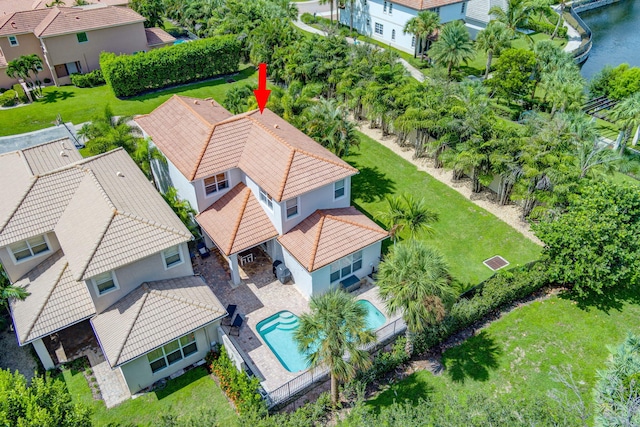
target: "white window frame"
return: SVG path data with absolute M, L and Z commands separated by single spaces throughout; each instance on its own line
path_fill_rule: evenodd
M 198 346 L 195 331 L 184 335 L 175 340 L 169 342 L 162 346 L 147 353 L 147 360 L 153 374 L 161 371 L 172 365 L 181 361 L 198 353 Z M 164 366 L 154 371 L 151 364 L 161 360 L 164 360 Z M 162 355 L 153 359 L 150 359 L 150 354 L 158 350 L 162 350 Z M 195 344 L 195 351 L 185 354 L 185 348 L 192 344 Z M 179 351 L 181 357 L 171 361 L 169 361 L 168 356 L 174 354 Z M 168 354 L 166 348 L 176 343 L 178 345 L 177 349 L 171 350 Z M 182 339 L 188 337 L 190 334 L 194 338 L 183 345 Z
M 359 250 L 345 257 L 330 264 L 329 270 L 330 278 L 330 282 L 332 285 L 362 269 L 363 263 L 363 250 Z M 332 278 L 336 272 L 337 274 L 335 279 Z
M 259 191 L 259 198 L 261 202 L 269 208 L 269 210 L 273 211 L 273 200 L 272 196 L 263 189 L 260 186 Z
M 114 271 L 110 271 L 108 272 L 102 273 L 98 275 L 93 277 L 90 279 L 93 285 L 97 295 L 99 297 L 106 295 L 112 292 L 120 289 L 118 281 Z M 114 287 L 111 288 L 101 293 L 98 287 L 101 284 L 106 282 L 106 280 L 99 283 L 96 279 L 101 276 L 107 275 L 105 274 L 110 274 L 112 282 L 113 280 Z
M 15 47 L 19 46 L 19 43 L 16 35 L 10 35 L 7 37 L 10 45 L 10 47 Z
M 228 173 L 226 171 L 224 172 L 218 173 L 203 179 L 203 185 L 204 189 L 205 197 L 210 197 L 230 188 Z M 205 181 L 213 178 L 214 182 L 208 185 L 207 185 Z M 208 187 L 215 188 L 210 192 L 208 192 Z M 224 175 L 224 179 L 218 179 L 220 175 Z
M 300 197 L 296 197 L 285 201 L 284 207 L 286 219 L 291 219 L 297 217 L 300 213 Z M 295 207 L 295 213 L 289 214 L 289 211 L 290 207 L 288 206 L 289 202 L 295 202 L 295 205 L 291 207 Z
M 380 36 L 383 36 L 384 32 L 384 28 L 383 24 L 376 22 L 374 26 L 374 33 Z
M 334 182 L 333 187 L 334 196 L 334 200 L 339 200 L 345 197 L 346 195 L 346 179 L 343 179 L 338 181 Z M 339 196 L 335 196 L 339 190 L 342 190 L 343 195 Z M 342 183 L 342 187 L 338 188 L 338 183 Z
M 182 245 L 179 244 L 172 247 L 166 249 L 162 251 L 162 260 L 165 270 L 167 270 L 178 266 L 184 263 L 184 257 L 182 251 Z M 168 259 L 167 253 L 174 248 L 177 248 L 177 253 L 179 260 L 171 264 L 167 264 L 167 257 Z M 171 254 L 171 256 L 175 256 L 175 254 Z
M 19 242 L 16 242 L 8 246 L 8 251 L 13 262 L 16 265 L 39 257 L 43 255 L 51 253 L 51 245 L 46 235 L 47 234 L 43 234 L 29 238 Z M 25 243 L 31 255 L 18 260 L 15 255 L 12 247 L 20 243 Z M 31 243 L 28 242 L 39 237 L 42 237 L 47 248 L 46 250 L 39 252 L 34 254 L 33 252 Z

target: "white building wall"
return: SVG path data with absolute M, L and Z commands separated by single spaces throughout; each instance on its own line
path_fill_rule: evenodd
M 282 227 L 282 215 L 283 217 L 282 207 L 277 201 L 273 200 L 273 210 L 269 209 L 264 203 L 260 202 L 262 208 L 269 218 L 279 234 L 283 234 Z M 260 187 L 257 183 L 253 181 L 250 177 L 245 175 L 245 183 L 251 190 L 255 198 L 260 201 L 259 194 Z
M 390 46 L 404 51 L 408 53 L 414 53 L 415 49 L 411 44 L 413 35 L 409 33 L 403 34 L 404 27 L 409 20 L 417 15 L 419 11 L 394 3 L 390 14 L 389 6 L 392 2 L 387 2 L 387 8 L 385 13 L 383 0 L 355 0 L 353 21 L 354 29 L 360 33 L 380 41 Z M 441 24 L 457 20 L 462 20 L 466 17 L 462 7 L 463 2 L 439 7 L 439 12 Z M 341 14 L 341 23 L 348 26 L 350 22 L 350 6 L 348 1 L 346 7 Z M 375 23 L 382 24 L 383 33 L 379 34 L 375 32 Z M 392 37 L 395 30 L 395 39 Z
M 46 233 L 46 240 L 50 249 L 47 253 L 40 254 L 18 263 L 14 263 L 13 259 L 9 252 L 9 247 L 4 247 L 0 248 L 0 262 L 3 266 L 11 282 L 13 283 L 18 280 L 27 273 L 45 260 L 54 253 L 60 249 L 60 246 L 57 238 L 53 232 Z
M 87 280 L 86 283 L 95 305 L 97 313 L 100 313 L 117 301 L 138 287 L 142 282 L 169 279 L 193 275 L 193 271 L 189 253 L 187 243 L 183 243 L 181 246 L 182 263 L 166 270 L 165 267 L 163 257 L 160 252 L 144 258 L 136 262 L 117 269 L 114 272 L 118 283 L 119 289 L 112 291 L 98 297 L 96 289 L 91 280 Z
M 200 179 L 192 182 L 192 184 L 195 189 L 195 196 L 197 200 L 197 205 L 194 205 L 194 209 L 196 209 L 198 213 L 205 210 L 219 199 L 231 189 L 241 182 L 244 182 L 244 174 L 238 167 L 225 172 L 227 173 L 229 185 L 228 188 L 211 194 L 207 195 L 205 191 L 204 179 Z
M 198 211 L 198 206 L 197 202 L 196 193 L 193 184 L 185 177 L 182 174 L 171 162 L 171 161 L 167 159 L 167 165 L 171 182 L 173 187 L 177 190 L 180 199 L 189 201 L 189 202 L 194 210 Z
M 310 298 L 313 294 L 313 283 L 312 274 L 307 271 L 305 267 L 304 267 L 283 247 L 278 242 L 277 245 L 281 247 L 283 260 L 285 265 L 291 272 L 294 284 L 306 298 Z
M 169 376 L 177 371 L 186 367 L 204 358 L 207 353 L 210 349 L 210 343 L 217 341 L 218 338 L 215 329 L 219 324 L 219 320 L 206 327 L 196 330 L 195 333 L 198 351 L 182 360 L 155 373 L 152 372 L 146 354 L 123 365 L 120 368 L 131 393 L 135 393 L 161 379 Z

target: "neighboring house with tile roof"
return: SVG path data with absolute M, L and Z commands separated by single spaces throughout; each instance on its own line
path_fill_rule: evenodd
M 17 11 L 0 18 L 0 87 L 8 87 L 17 82 L 6 75 L 7 63 L 23 55 L 36 54 L 43 60 L 43 70 L 38 74 L 41 80 L 49 78 L 57 85 L 70 84 L 70 74 L 75 73 L 86 73 L 99 68 L 99 57 L 101 52 L 106 51 L 121 54 L 131 54 L 173 44 L 175 39 L 160 28 L 145 30 L 144 25 L 145 18 L 129 8 L 99 4 L 77 7 L 56 7 Z
M 260 247 L 274 261 L 281 261 L 291 270 L 296 287 L 307 297 L 324 292 L 348 276 L 355 275 L 360 278 L 372 272 L 379 262 L 381 243 L 388 233 L 350 205 L 351 179 L 358 171 L 268 109 L 233 115 L 213 100 L 205 100 L 174 95 L 148 115 L 140 116 L 134 119 L 167 159 L 167 167 L 154 169 L 166 189 L 170 185 L 176 188 L 181 198 L 188 200 L 198 213 L 196 220 L 205 234 L 208 247 L 216 246 L 228 261 L 234 283 L 240 283 L 238 262 L 249 249 Z
M 485 28 L 488 24 L 494 18 L 489 14 L 489 10 L 494 7 L 499 7 L 505 11 L 508 9 L 508 0 L 470 0 L 468 4 L 465 21 L 467 27 L 473 39 L 475 39 L 478 32 Z
M 11 300 L 10 308 L 19 345 L 33 344 L 45 368 L 52 368 L 59 362 L 52 336 L 64 347 L 64 330 L 75 325 L 83 325 L 89 336 L 95 336 L 112 369 L 122 374 L 132 393 L 203 358 L 212 343 L 218 340 L 217 326 L 226 312 L 209 287 L 198 277 L 194 276 L 187 243 L 194 238 L 123 149 L 118 149 L 101 155 L 83 159 L 67 138 L 0 155 L 0 179 L 7 184 L 0 188 L 0 197 L 4 202 L 0 207 L 0 260 L 11 282 L 31 293 L 24 301 Z
M 413 34 L 403 32 L 406 23 L 422 11 L 429 10 L 439 14 L 441 24 L 458 20 L 464 20 L 468 0 L 396 0 L 392 1 L 378 0 L 356 0 L 352 2 L 345 2 L 345 7 L 340 9 L 339 19 L 342 24 L 349 26 L 352 20 L 354 29 L 358 32 L 390 46 L 404 51 L 413 54 L 416 48 L 416 41 Z

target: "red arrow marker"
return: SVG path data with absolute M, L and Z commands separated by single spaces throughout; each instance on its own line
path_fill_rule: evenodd
M 267 65 L 268 64 L 264 63 L 259 64 L 259 68 L 258 89 L 253 91 L 255 95 L 261 114 L 262 114 L 267 102 L 270 95 L 271 90 L 266 89 L 266 75 Z

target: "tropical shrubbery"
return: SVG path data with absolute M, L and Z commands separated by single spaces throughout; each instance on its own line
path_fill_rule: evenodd
M 1 95 L 0 96 L 0 106 L 5 107 L 9 107 L 14 106 L 17 102 L 17 95 L 15 91 L 11 89 L 6 91 Z
M 615 100 L 620 100 L 640 91 L 640 67 L 631 67 L 625 63 L 614 68 L 608 65 L 606 66 L 591 79 L 589 86 L 589 91 L 592 97 L 605 96 Z
M 83 88 L 100 86 L 105 84 L 105 80 L 101 71 L 102 70 L 98 69 L 85 74 L 81 74 L 75 73 L 70 76 L 71 81 L 76 87 Z
M 116 96 L 121 97 L 133 96 L 146 91 L 208 78 L 219 75 L 231 73 L 238 70 L 240 57 L 239 44 L 235 36 L 222 36 L 167 47 L 150 51 L 143 54 L 117 56 L 113 53 L 103 52 L 100 58 L 100 65 L 106 81 L 112 88 Z

